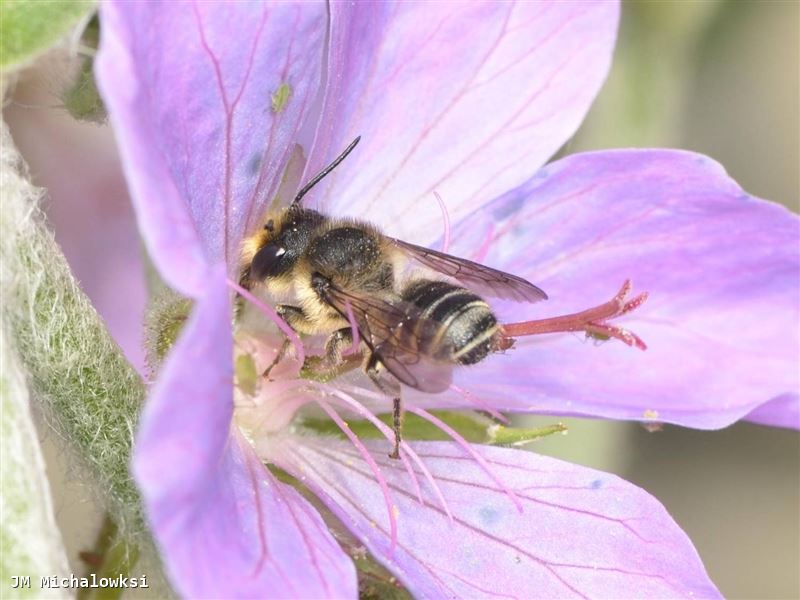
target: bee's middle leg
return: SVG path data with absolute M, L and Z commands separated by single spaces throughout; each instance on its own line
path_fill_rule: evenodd
M 367 374 L 379 390 L 393 399 L 393 430 L 395 439 L 393 449 L 389 456 L 391 459 L 400 459 L 399 450 L 402 439 L 402 406 L 399 385 L 395 386 L 390 386 L 387 382 L 380 379 L 378 369 L 380 362 L 373 353 L 367 363 L 366 370 Z

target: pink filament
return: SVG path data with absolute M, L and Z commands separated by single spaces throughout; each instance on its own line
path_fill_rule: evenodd
M 361 417 L 366 419 L 376 426 L 388 441 L 393 443 L 394 439 L 392 431 L 382 422 L 360 403 L 351 396 L 329 385 L 319 382 L 314 382 L 316 387 L 331 396 L 339 403 L 351 409 Z M 406 467 L 418 493 L 418 498 L 422 504 L 422 498 L 419 483 L 410 466 L 410 464 L 405 456 L 401 454 L 401 459 Z
M 273 308 L 260 300 L 244 288 L 228 278 L 227 281 L 228 286 L 237 292 L 259 309 L 271 320 L 275 323 L 278 327 L 289 339 L 296 348 L 298 361 L 302 364 L 305 359 L 305 354 L 303 344 L 297 335 L 279 315 L 275 312 Z
M 381 472 L 379 467 L 367 449 L 356 435 L 350 429 L 347 425 L 326 401 L 319 398 L 315 398 L 315 402 L 320 406 L 337 425 L 344 434 L 349 438 L 351 442 L 357 449 L 371 469 L 382 492 L 389 516 L 390 526 L 390 552 L 393 553 L 397 545 L 397 523 L 394 511 L 394 507 L 388 485 Z
M 476 408 L 485 412 L 497 420 L 505 424 L 509 424 L 510 420 L 504 415 L 488 404 L 471 394 L 467 391 L 451 383 L 450 388 L 462 396 L 467 401 L 475 405 Z
M 450 242 L 450 225 L 449 214 L 443 201 L 439 193 L 434 190 L 433 193 L 438 203 L 442 213 L 444 229 L 443 242 L 441 251 L 444 253 L 448 253 Z
M 515 505 L 521 514 L 523 511 L 523 507 L 519 499 L 513 491 L 505 485 L 499 477 L 495 475 L 491 468 L 482 456 L 476 452 L 468 442 L 457 432 L 445 423 L 427 411 L 417 407 L 407 406 L 406 410 L 415 414 L 427 420 L 439 428 L 446 433 L 464 449 L 468 454 L 472 456 L 481 467 L 509 497 Z
M 452 523 L 453 519 L 451 511 L 437 482 L 419 456 L 406 441 L 401 441 L 400 447 L 404 452 L 400 455 L 413 482 L 420 503 L 424 504 L 418 480 L 415 473 L 408 463 L 404 455 L 406 452 L 420 469 L 433 490 L 443 509 Z M 394 436 L 393 431 L 353 397 L 325 384 L 317 383 L 317 387 L 332 395 L 377 427 L 390 443 L 394 443 Z

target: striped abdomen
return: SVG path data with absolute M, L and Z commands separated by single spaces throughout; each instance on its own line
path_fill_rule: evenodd
M 466 365 L 474 364 L 485 358 L 493 350 L 493 339 L 498 330 L 498 322 L 487 303 L 481 298 L 467 289 L 443 281 L 425 280 L 417 280 L 408 285 L 402 294 L 403 300 L 416 306 L 424 319 L 414 332 L 420 353 L 437 360 Z

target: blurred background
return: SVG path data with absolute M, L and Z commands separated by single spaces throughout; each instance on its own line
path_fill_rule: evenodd
M 800 110 L 800 4 L 795 1 L 706 1 L 698 2 L 625 2 L 618 46 L 610 78 L 578 134 L 562 149 L 562 154 L 613 147 L 647 146 L 676 147 L 702 152 L 719 161 L 747 192 L 800 211 L 800 124 L 797 117 Z M 800 598 L 800 437 L 798 433 L 742 423 L 715 433 L 668 427 L 651 434 L 638 425 L 569 419 L 569 435 L 547 438 L 530 446 L 532 450 L 617 474 L 648 490 L 661 501 L 694 542 L 714 582 L 728 598 Z M 134 364 L 143 367 L 140 324 L 146 298 L 140 246 L 110 130 L 105 126 L 73 120 L 61 106 L 67 68 L 64 57 L 50 56 L 21 77 L 3 112 L 16 142 L 30 166 L 34 182 L 50 190 L 46 207 L 57 237 L 76 274 Z M 46 439 L 55 507 L 74 573 L 83 572 L 78 553 L 92 547 L 103 513 L 65 455 Z M 548 424 L 553 419 L 529 418 L 527 423 Z M 105 277 L 93 277 L 101 262 Z

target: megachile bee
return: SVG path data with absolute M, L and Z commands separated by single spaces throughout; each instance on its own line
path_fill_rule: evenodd
M 243 243 L 241 281 L 243 286 L 263 285 L 268 293 L 293 297 L 295 302 L 277 305 L 276 311 L 296 333 L 311 335 L 328 334 L 324 356 L 306 358 L 306 371 L 329 379 L 360 364 L 377 387 L 393 399 L 395 443 L 390 457 L 399 458 L 401 419 L 400 383 L 428 393 L 442 392 L 450 387 L 454 366 L 477 364 L 493 352 L 507 350 L 513 343 L 513 337 L 538 332 L 524 323 L 506 327 L 499 322 L 484 296 L 532 303 L 547 298 L 545 292 L 525 279 L 467 260 L 387 236 L 369 222 L 346 218 L 335 218 L 301 206 L 304 195 L 348 156 L 361 138 L 356 138 L 334 161 L 299 190 L 290 206 L 266 214 L 263 228 Z M 579 330 L 617 337 L 631 344 L 630 333 L 596 322 L 576 320 L 583 326 L 559 330 Z M 627 289 L 623 288 L 611 313 L 592 315 L 602 318 L 630 311 L 644 301 L 643 295 L 625 304 Z M 445 277 L 401 277 L 401 266 L 409 261 Z M 345 356 L 345 350 L 354 343 L 354 332 L 361 351 L 355 356 Z M 276 363 L 288 346 L 284 344 Z M 382 377 L 385 369 L 393 378 Z

